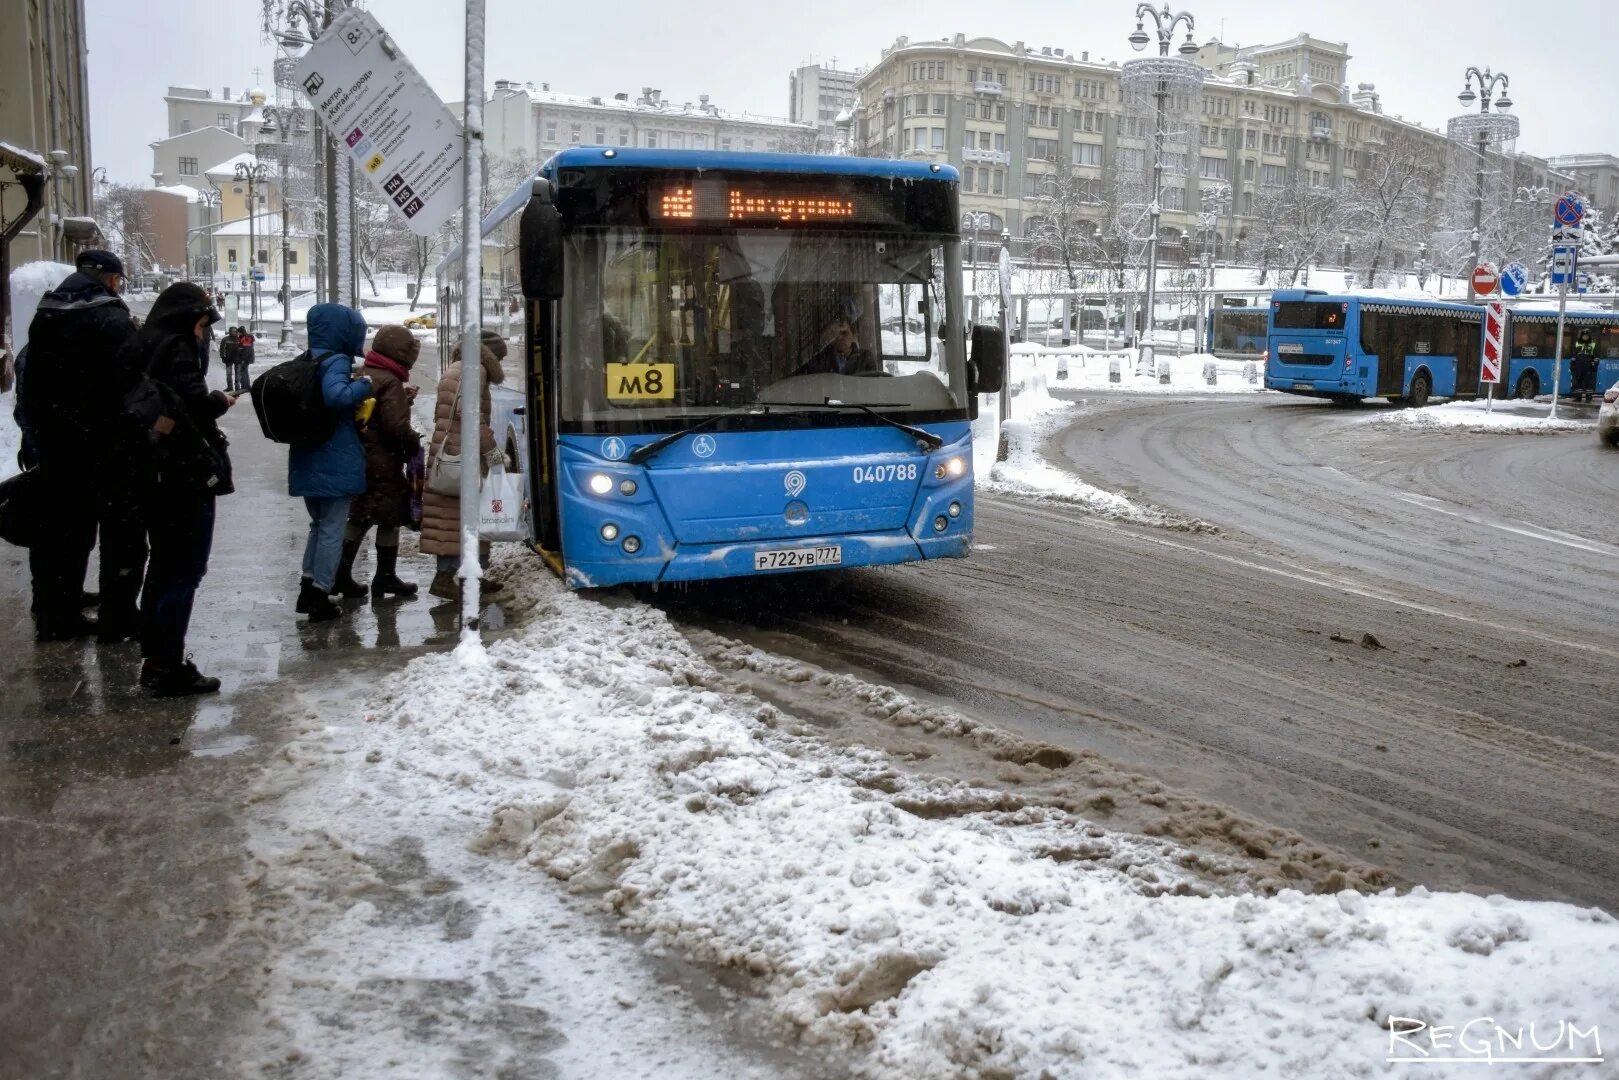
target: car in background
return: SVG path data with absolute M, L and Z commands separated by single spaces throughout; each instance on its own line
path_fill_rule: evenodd
M 437 329 L 436 313 L 429 311 L 408 317 L 403 322 L 403 326 L 408 329 Z
M 1598 415 L 1596 428 L 1599 439 L 1607 445 L 1619 447 L 1619 383 L 1608 389 L 1603 395 Z

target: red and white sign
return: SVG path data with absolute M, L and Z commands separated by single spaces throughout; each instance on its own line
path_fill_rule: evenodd
M 1483 296 L 1489 295 L 1496 290 L 1499 280 L 1497 268 L 1493 264 L 1485 262 L 1478 265 L 1472 273 L 1471 278 L 1472 287 L 1476 295 Z
M 1500 383 L 1502 379 L 1502 364 L 1504 321 L 1504 305 L 1498 301 L 1487 303 L 1484 323 L 1483 354 L 1481 381 L 1489 383 Z

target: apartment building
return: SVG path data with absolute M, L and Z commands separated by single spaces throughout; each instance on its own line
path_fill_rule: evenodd
M 680 104 L 665 99 L 659 89 L 643 88 L 638 98 L 622 92 L 608 98 L 570 95 L 551 91 L 550 85 L 498 80 L 484 110 L 486 151 L 493 157 L 536 163 L 569 146 L 631 146 L 678 149 L 784 152 L 811 152 L 815 147 L 818 129 L 813 124 L 743 112 L 723 110 L 710 102 L 708 94 Z
M 1584 193 L 1587 200 L 1600 207 L 1611 217 L 1619 208 L 1619 157 L 1610 154 L 1590 153 L 1559 155 L 1549 159 L 1550 166 L 1558 171 L 1571 177 L 1575 188 Z
M 961 35 L 921 42 L 899 37 L 860 82 L 856 140 L 864 154 L 951 162 L 962 170 L 962 210 L 987 215 L 993 231 L 1024 237 L 1037 216 L 1048 179 L 1067 170 L 1095 191 L 1099 209 L 1121 172 L 1145 176 L 1151 165 L 1151 119 L 1127 107 L 1119 62 L 1056 48 Z M 1186 101 L 1195 114 L 1177 123 L 1178 136 L 1167 144 L 1160 237 L 1171 242 L 1161 253 L 1171 262 L 1185 255 L 1173 240 L 1194 233 L 1218 254 L 1241 255 L 1266 188 L 1298 184 L 1338 190 L 1352 183 L 1373 153 L 1399 139 L 1416 140 L 1447 161 L 1454 146 L 1442 134 L 1385 112 L 1373 84 L 1349 87 L 1347 45 L 1302 34 L 1285 42 L 1242 49 L 1211 40 L 1189 58 L 1206 71 L 1201 91 Z M 1548 180 L 1555 170 L 1530 158 L 1519 171 Z M 1415 252 L 1394 252 L 1393 265 L 1414 257 Z
M 847 111 L 852 113 L 857 104 L 857 84 L 864 71 L 845 71 L 822 65 L 804 65 L 789 74 L 789 120 L 816 125 L 817 133 L 817 151 L 824 153 L 832 152 L 836 145 L 836 119 L 840 113 Z

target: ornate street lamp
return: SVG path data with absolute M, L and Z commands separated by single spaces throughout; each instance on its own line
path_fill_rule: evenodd
M 292 327 L 290 313 L 291 293 L 289 267 L 288 193 L 287 184 L 291 151 L 288 142 L 289 136 L 301 138 L 309 133 L 304 110 L 290 107 L 264 106 L 261 110 L 264 119 L 260 129 L 261 134 L 279 134 L 275 145 L 280 174 L 281 229 L 281 295 L 283 316 L 278 345 L 284 350 L 292 344 Z
M 1140 52 L 1153 40 L 1143 25 L 1148 16 L 1154 21 L 1159 56 L 1127 61 L 1121 68 L 1121 81 L 1128 92 L 1151 92 L 1155 102 L 1152 144 L 1152 186 L 1148 212 L 1150 231 L 1148 236 L 1144 331 L 1138 342 L 1137 375 L 1150 374 L 1154 365 L 1152 347 L 1149 342 L 1153 329 L 1162 191 L 1166 103 L 1171 94 L 1200 87 L 1204 79 L 1203 69 L 1186 58 L 1200 51 L 1193 38 L 1194 18 L 1189 12 L 1172 13 L 1167 1 L 1160 12 L 1147 3 L 1138 3 L 1136 29 L 1128 39 L 1133 49 Z M 1178 49 L 1181 57 L 1170 57 L 1170 47 L 1177 29 L 1184 23 L 1186 37 Z
M 248 200 L 249 241 L 248 254 L 249 271 L 248 275 L 250 307 L 249 324 L 249 333 L 256 335 L 259 309 L 257 277 L 256 222 L 257 206 L 256 191 L 257 185 L 265 181 L 269 176 L 267 166 L 256 161 L 252 163 L 240 162 L 236 164 L 234 170 L 237 181 L 246 183 Z
M 1477 299 L 1472 284 L 1472 271 L 1480 263 L 1486 154 L 1492 143 L 1498 146 L 1516 138 L 1519 132 L 1518 118 L 1502 113 L 1514 104 L 1508 96 L 1509 78 L 1505 73 L 1494 73 L 1487 67 L 1482 70 L 1470 66 L 1464 74 L 1464 88 L 1457 98 L 1466 107 L 1478 101 L 1480 111 L 1453 118 L 1448 125 L 1450 137 L 1466 143 L 1473 142 L 1477 160 L 1468 290 L 1470 299 Z M 1492 103 L 1498 111 L 1491 114 Z

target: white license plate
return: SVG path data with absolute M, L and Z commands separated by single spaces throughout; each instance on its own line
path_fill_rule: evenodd
M 1302 354 L 1304 350 L 1304 346 L 1300 343 L 1282 343 L 1277 346 L 1277 350 L 1279 354 Z
M 756 551 L 754 555 L 754 571 L 812 568 L 839 565 L 843 562 L 841 545 L 827 545 L 810 548 L 776 549 Z
M 1292 389 L 1297 390 L 1314 390 L 1314 385 L 1310 382 L 1296 382 L 1292 384 Z

